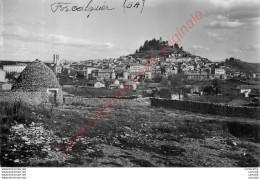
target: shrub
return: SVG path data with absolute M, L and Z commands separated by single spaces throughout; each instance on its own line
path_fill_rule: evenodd
M 0 118 L 1 127 L 2 126 L 7 126 L 11 127 L 12 124 L 16 122 L 17 123 L 26 124 L 30 124 L 33 120 L 32 114 L 30 109 L 20 101 L 16 102 L 1 102 L 0 113 L 4 115 L 4 117 Z
M 171 93 L 169 89 L 161 89 L 160 92 L 160 98 L 172 99 L 171 98 Z
M 23 106 L 22 102 L 20 101 L 16 101 L 18 102 L 11 102 L 13 103 L 7 102 L 1 102 L 1 104 L 0 113 L 4 114 L 8 116 L 10 116 L 18 114 L 21 110 L 21 109 Z
M 55 116 L 55 112 L 54 107 L 55 109 L 54 105 L 41 104 L 39 107 L 38 109 L 37 107 L 37 113 L 39 113 L 45 116 L 49 119 L 53 118 Z

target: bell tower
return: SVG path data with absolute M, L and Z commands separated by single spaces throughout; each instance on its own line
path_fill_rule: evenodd
M 54 54 L 53 57 L 53 63 L 58 66 L 60 65 L 60 63 L 59 54 Z

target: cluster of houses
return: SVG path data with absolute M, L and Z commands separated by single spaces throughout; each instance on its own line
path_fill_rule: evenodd
M 159 57 L 159 63 L 152 67 L 147 64 L 147 59 L 141 58 L 134 58 L 130 55 L 131 56 L 124 56 L 117 58 L 91 60 L 80 62 L 76 62 L 69 64 L 63 66 L 63 70 L 65 74 L 75 78 L 78 76 L 82 76 L 86 78 L 100 81 L 104 80 L 111 80 L 118 79 L 131 80 L 133 75 L 137 73 L 140 69 L 146 66 L 146 70 L 145 79 L 151 80 L 158 74 L 164 75 L 167 77 L 174 74 L 183 74 L 187 75 L 189 79 L 197 81 L 201 81 L 217 79 L 223 80 L 239 76 L 243 77 L 247 76 L 243 72 L 237 71 L 225 66 L 221 66 L 219 62 L 212 62 L 207 59 L 196 56 L 195 58 L 189 57 L 180 57 L 173 54 L 166 57 Z M 252 77 L 256 77 L 256 74 L 252 74 Z
M 127 81 L 131 83 L 133 75 L 137 74 L 139 70 L 144 69 L 145 65 L 145 76 L 143 76 L 143 82 L 150 82 L 158 75 L 163 75 L 166 77 L 176 74 L 183 74 L 187 75 L 188 79 L 196 81 L 214 80 L 215 78 L 224 80 L 233 76 L 226 73 L 227 67 L 223 66 L 219 66 L 216 68 L 216 63 L 212 62 L 205 58 L 198 57 L 192 58 L 177 56 L 174 54 L 167 57 L 158 57 L 160 62 L 153 66 L 147 65 L 147 59 L 141 58 L 135 58 L 131 55 L 127 56 L 122 56 L 116 59 L 115 58 L 105 59 L 91 60 L 79 62 L 75 62 L 70 64 L 63 65 L 63 74 L 75 79 L 80 76 L 85 78 L 91 80 L 86 86 L 97 87 L 95 88 L 105 87 L 105 81 L 109 81 L 109 88 L 113 88 L 118 85 L 114 82 L 119 79 L 120 83 Z
M 147 65 L 147 59 L 141 58 L 136 58 L 131 55 L 125 56 L 121 56 L 120 58 L 100 59 L 83 61 L 64 64 L 61 63 L 58 55 L 53 55 L 53 63 L 44 63 L 53 70 L 54 74 L 61 76 L 67 76 L 75 81 L 79 77 L 88 79 L 84 86 L 95 88 L 103 88 L 116 89 L 126 82 L 127 82 L 131 85 L 133 90 L 137 90 L 138 84 L 131 79 L 145 66 L 146 73 L 142 78 L 142 83 L 152 83 L 154 78 L 158 75 L 161 75 L 167 77 L 176 74 L 185 74 L 189 80 L 202 81 L 217 79 L 224 80 L 242 74 L 238 74 L 228 67 L 219 65 L 219 62 L 212 62 L 207 59 L 198 56 L 192 57 L 183 57 L 179 55 L 173 54 L 166 57 L 158 57 L 159 61 L 156 65 Z M 18 76 L 25 68 L 27 64 L 25 63 L 17 63 L 10 65 L 2 65 L 2 70 L 0 66 L 0 90 L 10 90 L 12 86 L 11 81 L 6 81 L 6 75 L 11 73 Z M 245 97 L 249 97 L 249 93 L 245 92 L 247 91 L 251 92 L 253 89 L 245 86 L 235 88 L 236 93 L 244 94 Z

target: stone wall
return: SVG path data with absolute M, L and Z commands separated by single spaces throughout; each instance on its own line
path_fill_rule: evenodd
M 45 97 L 43 96 L 41 92 L 26 92 L 8 91 L 1 91 L 0 94 L 0 101 L 4 101 L 11 102 L 21 101 L 26 103 L 30 105 L 38 105 L 42 103 L 47 102 Z
M 93 106 L 91 105 L 100 106 L 105 104 L 104 100 L 105 101 L 107 99 L 99 98 L 91 98 L 75 97 L 64 97 L 64 104 L 69 105 L 74 105 L 79 104 L 80 106 L 80 104 L 88 106 L 88 105 Z
M 23 91 L 0 91 L 0 101 L 5 101 L 10 102 L 21 101 L 26 103 L 30 105 L 39 105 L 43 103 L 49 103 L 49 98 L 47 93 L 44 89 L 44 91 L 29 91 L 31 92 Z M 63 104 L 63 100 L 62 91 L 60 90 L 58 90 L 57 97 L 57 104 L 59 105 Z
M 187 101 L 172 100 L 162 99 L 151 98 L 151 105 L 157 107 L 162 107 L 189 111 L 197 113 L 209 114 L 225 116 L 232 117 L 240 117 L 251 118 L 260 120 L 260 115 L 259 117 L 260 112 L 260 108 L 254 107 L 238 107 L 226 105 L 216 104 L 203 102 Z
M 67 105 L 77 105 L 92 106 L 101 107 L 107 103 L 109 103 L 109 100 L 111 100 L 112 104 L 115 106 L 120 106 L 120 107 L 128 109 L 129 108 L 139 106 L 150 106 L 150 99 L 148 98 L 143 98 L 127 99 L 123 99 L 123 98 L 115 104 L 111 98 L 91 98 L 73 97 L 64 97 L 64 104 Z

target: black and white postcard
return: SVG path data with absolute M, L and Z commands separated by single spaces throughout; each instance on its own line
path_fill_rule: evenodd
M 218 169 L 235 168 L 246 174 L 242 178 L 257 179 L 260 156 L 260 37 L 260 0 L 0 0 L 0 144 L 1 178 L 6 179 L 29 179 L 30 170 L 38 169 L 38 174 L 33 177 L 38 178 L 45 175 L 54 168 L 75 172 L 75 167 L 87 172 L 97 167 L 100 174 L 106 169 L 117 169 L 111 177 L 127 168 L 131 168 L 120 175 L 123 178 L 141 168 L 144 172 L 142 178 L 151 172 L 144 171 L 153 168 L 152 172 L 162 172 L 165 167 L 172 173 L 177 169 L 181 169 L 183 178 L 196 168 L 206 172 L 214 168 L 208 177 L 222 175 Z M 60 172 L 51 176 L 65 178 L 70 175 Z M 201 178 L 201 172 L 192 176 Z M 172 175 L 167 177 L 182 178 Z

